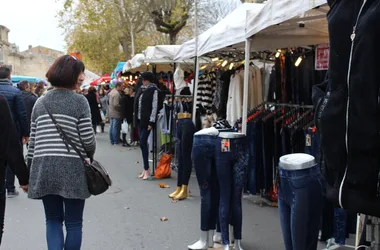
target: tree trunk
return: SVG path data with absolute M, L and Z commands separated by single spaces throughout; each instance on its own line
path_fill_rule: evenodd
M 169 34 L 169 39 L 170 45 L 175 45 L 176 43 L 178 33 L 172 33 L 174 32 L 170 33 Z
M 129 44 L 130 42 L 128 38 L 126 37 L 125 37 L 121 39 L 120 44 L 122 48 L 125 59 L 126 60 L 128 60 L 130 56 L 129 49 Z

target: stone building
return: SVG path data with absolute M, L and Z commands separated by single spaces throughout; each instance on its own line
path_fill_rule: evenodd
M 45 79 L 45 75 L 47 71 L 54 61 L 65 53 L 41 46 L 32 47 L 31 44 L 27 50 L 20 52 L 18 46 L 9 42 L 8 35 L 10 31 L 7 27 L 0 25 L 0 65 L 6 65 L 11 66 L 13 75 L 19 75 L 35 77 Z

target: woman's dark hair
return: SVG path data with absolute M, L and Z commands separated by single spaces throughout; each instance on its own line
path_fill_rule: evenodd
M 85 68 L 83 62 L 72 56 L 64 55 L 57 59 L 47 72 L 46 76 L 51 85 L 55 87 L 61 87 L 69 89 L 72 89 L 77 83 L 79 75 L 84 72 Z
M 96 93 L 97 91 L 95 87 L 91 86 L 88 90 L 88 93 Z

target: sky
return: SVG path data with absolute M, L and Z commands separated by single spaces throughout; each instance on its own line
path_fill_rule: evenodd
M 29 45 L 32 45 L 33 47 L 41 45 L 55 50 L 64 51 L 65 43 L 62 29 L 58 28 L 58 18 L 55 16 L 62 5 L 62 1 L 59 2 L 55 0 L 0 0 L 4 9 L 2 9 L 0 16 L 0 24 L 10 29 L 9 36 L 9 40 L 11 43 L 15 43 L 20 47 L 20 51 L 27 50 Z

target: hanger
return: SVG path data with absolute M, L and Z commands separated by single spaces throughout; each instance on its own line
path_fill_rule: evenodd
M 301 115 L 299 118 L 292 122 L 289 126 L 289 128 L 291 128 L 295 126 L 299 123 L 303 121 L 304 118 L 307 118 L 308 115 L 312 113 L 313 109 L 311 109 Z

